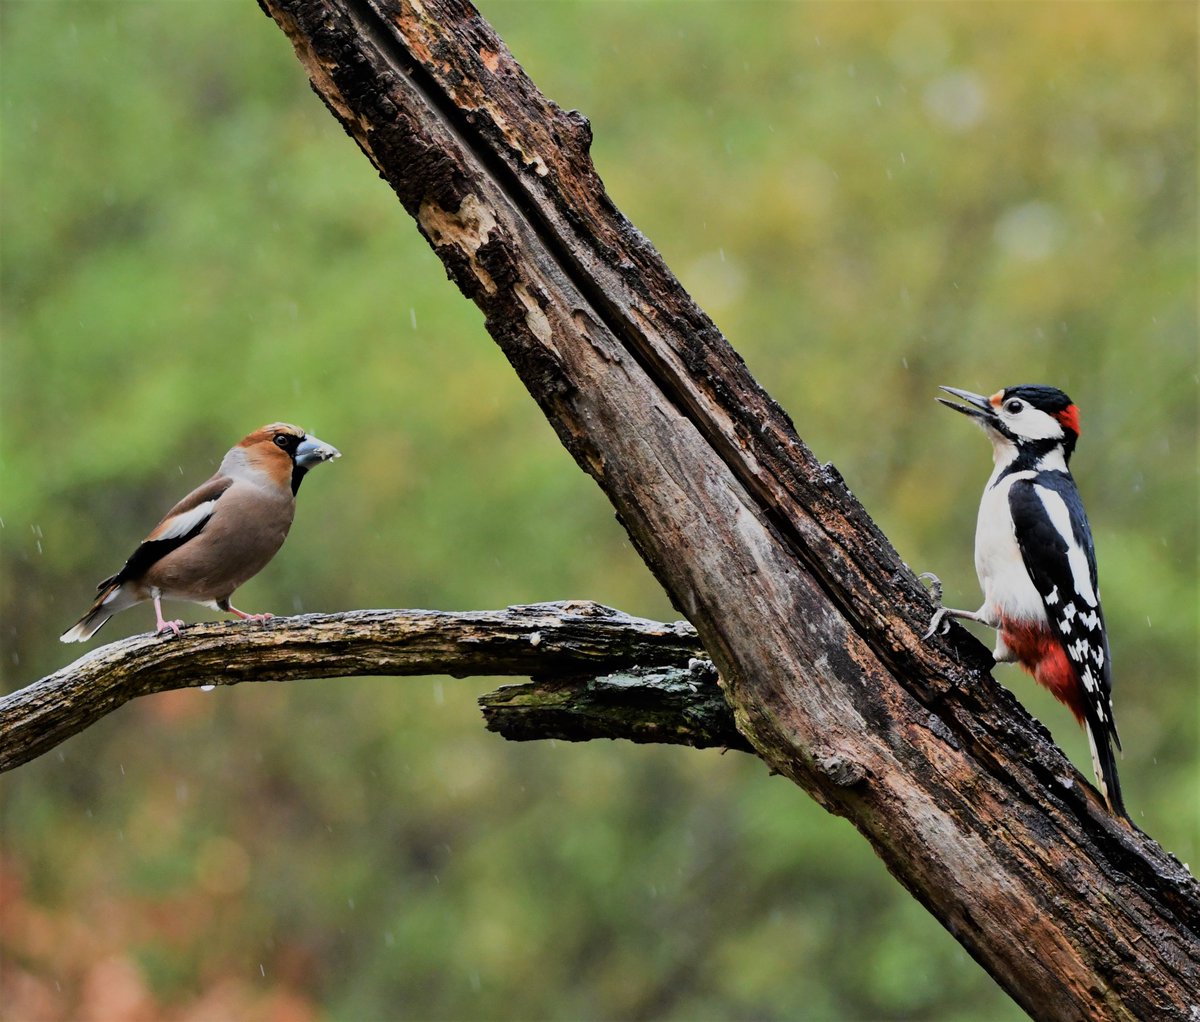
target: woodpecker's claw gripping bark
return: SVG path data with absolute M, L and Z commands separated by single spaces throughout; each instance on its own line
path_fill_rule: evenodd
M 920 581 L 929 580 L 929 592 L 937 608 L 932 616 L 928 630 L 922 637 L 922 641 L 926 641 L 936 634 L 944 634 L 949 628 L 949 609 L 942 606 L 943 586 L 938 576 L 930 572 L 924 572 L 917 576 Z

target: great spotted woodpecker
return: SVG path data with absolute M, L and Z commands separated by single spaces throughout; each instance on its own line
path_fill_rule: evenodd
M 1008 387 L 988 397 L 949 387 L 939 388 L 965 402 L 937 401 L 976 420 L 992 442 L 995 467 L 985 487 L 979 511 L 975 543 L 975 565 L 985 600 L 978 612 L 940 608 L 933 617 L 927 637 L 944 627 L 947 616 L 977 621 L 998 631 L 994 660 L 1016 662 L 1070 709 L 1087 733 L 1098 786 L 1111 811 L 1127 818 L 1111 743 L 1121 749 L 1111 704 L 1111 660 L 1099 595 L 1093 542 L 1087 518 L 1068 465 L 1080 433 L 1078 408 L 1064 392 L 1042 384 Z M 940 587 L 935 578 L 935 596 L 940 600 Z

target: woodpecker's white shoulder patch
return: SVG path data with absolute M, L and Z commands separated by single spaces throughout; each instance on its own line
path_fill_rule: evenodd
M 1034 488 L 1044 507 L 1051 523 L 1066 545 L 1066 551 L 1073 582 L 1073 590 L 1088 606 L 1094 608 L 1098 602 L 1091 580 L 1090 568 L 1086 552 L 1075 538 L 1069 509 L 1059 493 L 1035 482 Z

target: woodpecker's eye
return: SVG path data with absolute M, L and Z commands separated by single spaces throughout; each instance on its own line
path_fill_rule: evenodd
M 1018 414 L 1024 407 L 1023 402 L 1017 399 L 1013 399 L 1006 403 L 1005 410 L 1010 414 Z
M 279 447 L 286 450 L 289 445 L 289 437 L 284 434 L 277 434 L 274 439 L 274 443 Z

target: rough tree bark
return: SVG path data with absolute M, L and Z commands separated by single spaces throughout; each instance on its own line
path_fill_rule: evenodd
M 489 728 L 515 740 L 552 737 L 579 741 L 603 737 L 707 747 L 749 748 L 736 727 L 694 630 L 687 622 L 664 623 L 633 617 L 591 601 L 512 606 L 503 610 L 457 613 L 422 610 L 375 610 L 278 618 L 260 627 L 231 622 L 186 626 L 179 637 L 143 634 L 100 647 L 53 674 L 0 699 L 0 773 L 42 754 L 137 696 L 183 688 L 341 676 L 405 676 L 434 674 L 533 677 L 529 684 L 508 686 L 480 698 Z
M 893 873 L 1029 1013 L 1044 1019 L 1195 1019 L 1200 1013 L 1200 889 L 1184 868 L 1149 838 L 1107 813 L 1097 795 L 1009 694 L 990 680 L 987 651 L 955 625 L 947 641 L 921 642 L 931 604 L 913 576 L 831 467 L 818 464 L 780 408 L 756 384 L 737 355 L 605 193 L 589 159 L 590 128 L 581 114 L 562 111 L 540 94 L 493 31 L 464 0 L 259 0 L 291 40 L 315 90 L 391 186 L 460 289 L 484 311 L 486 325 L 572 455 L 605 491 L 645 561 L 695 627 L 722 676 L 738 728 L 760 758 L 859 829 Z M 327 674 L 350 672 L 330 660 Z
M 989 679 L 984 649 L 960 629 L 931 646 L 920 639 L 931 608 L 918 583 L 833 470 L 818 463 L 709 319 L 689 298 L 647 241 L 614 209 L 589 159 L 589 123 L 543 98 L 491 28 L 465 0 L 259 0 L 289 37 L 316 91 L 396 193 L 461 290 L 481 308 L 490 331 L 572 455 L 606 492 L 643 558 L 696 628 L 724 678 L 739 727 L 763 759 L 861 830 L 890 869 L 1030 1013 L 1047 1019 L 1189 1018 L 1200 998 L 1200 896 L 1188 872 L 1149 839 L 1107 814 L 1092 790 L 1015 701 Z

